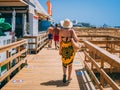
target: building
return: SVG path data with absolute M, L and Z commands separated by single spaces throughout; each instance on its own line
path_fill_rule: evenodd
M 1 12 L 4 17 L 6 21 L 7 22 L 11 24 L 12 26 L 12 27 L 11 31 L 14 32 L 15 32 L 15 36 L 18 38 L 22 38 L 23 36 L 28 34 L 32 36 L 37 35 L 38 35 L 40 29 L 40 25 L 38 25 L 42 22 L 41 21 L 45 20 L 49 22 L 48 20 L 52 19 L 51 18 L 44 9 L 41 5 L 38 0 L 0 0 L 0 14 Z
M 12 43 L 12 35 L 9 35 L 14 33 L 15 35 L 18 39 L 23 37 L 24 36 L 28 35 L 31 36 L 37 36 L 39 33 L 42 27 L 41 26 L 42 22 L 47 22 L 48 24 L 46 25 L 50 24 L 51 17 L 50 17 L 38 1 L 39 0 L 0 0 L 0 12 L 5 19 L 5 22 L 9 23 L 13 26 L 12 27 L 10 31 L 6 33 L 6 36 L 0 36 L 0 46 L 3 46 L 7 44 Z M 6 53 L 4 52 L 2 53 L 0 53 L 0 62 L 4 61 L 5 59 L 6 61 Z M 5 65 L 1 67 L 0 68 L 0 76 L 5 73 L 7 69 L 6 70 L 6 65 Z M 14 50 L 14 52 L 13 51 L 9 51 L 13 53 L 17 50 Z

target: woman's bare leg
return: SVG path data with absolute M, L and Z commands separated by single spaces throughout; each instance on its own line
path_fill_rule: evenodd
M 63 74 L 66 75 L 67 69 L 67 67 L 66 69 L 63 65 Z
M 71 78 L 72 66 L 72 65 L 71 63 L 68 67 L 68 80 L 72 79 Z
M 57 45 L 55 40 L 55 49 L 57 49 Z
M 63 82 L 66 83 L 66 76 L 67 68 L 63 66 Z
M 50 44 L 50 48 L 52 45 L 52 40 L 50 40 L 50 43 L 49 41 Z

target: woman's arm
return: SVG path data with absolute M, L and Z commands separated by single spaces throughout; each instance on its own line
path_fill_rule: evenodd
M 61 40 L 62 42 L 61 37 L 61 31 L 59 31 L 59 55 L 61 55 Z
M 77 43 L 79 40 L 73 28 L 72 30 L 72 34 L 73 38 Z

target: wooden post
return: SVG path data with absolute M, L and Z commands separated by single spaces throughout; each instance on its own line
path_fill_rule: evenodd
M 10 54 L 8 50 L 6 52 L 6 58 L 9 58 L 10 56 Z M 9 71 L 10 67 L 10 62 L 8 62 L 7 65 L 7 71 Z M 7 80 L 8 82 L 10 79 L 10 75 L 8 75 Z
M 91 39 L 92 41 L 92 37 L 91 35 Z
M 104 60 L 101 60 L 101 68 L 104 69 Z
M 85 52 L 87 52 L 87 47 L 85 45 Z M 85 62 L 87 59 L 86 54 L 85 56 Z
M 112 54 L 112 43 L 110 43 L 110 51 Z
M 95 52 L 90 52 L 92 53 L 92 57 L 95 61 Z M 91 63 L 91 68 L 93 71 L 93 66 L 94 66 L 92 62 Z
M 38 35 L 35 39 L 35 44 L 36 42 L 35 47 L 35 53 L 37 54 L 38 42 Z
M 108 40 L 106 43 L 106 49 L 108 52 L 108 46 L 109 48 L 108 44 Z
M 119 59 L 120 57 L 120 51 L 119 53 Z M 120 49 L 120 44 L 119 46 L 119 51 Z
M 17 47 L 18 54 L 20 51 L 20 47 L 21 46 Z M 18 62 L 18 64 L 20 60 L 20 56 L 17 58 Z M 19 65 L 18 70 L 19 71 L 21 69 Z
M 114 53 L 115 49 L 115 41 L 112 45 L 112 49 L 114 51 L 112 51 L 114 55 L 115 51 Z
M 110 73 L 112 73 L 112 64 L 110 67 Z
M 102 75 L 100 73 L 100 82 L 103 87 L 104 87 L 104 81 L 105 81 Z

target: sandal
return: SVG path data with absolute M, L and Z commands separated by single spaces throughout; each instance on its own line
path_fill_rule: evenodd
M 66 75 L 63 75 L 63 83 L 66 83 Z

